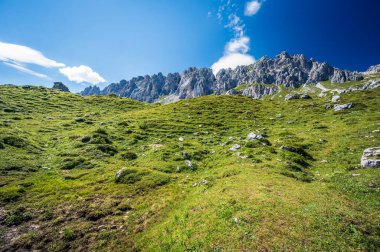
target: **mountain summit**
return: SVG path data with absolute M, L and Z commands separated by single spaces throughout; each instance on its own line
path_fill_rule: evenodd
M 286 52 L 283 52 L 274 58 L 263 57 L 251 65 L 245 66 L 240 66 L 235 69 L 223 69 L 215 76 L 210 68 L 202 68 L 198 69 L 192 67 L 186 70 L 182 74 L 176 73 L 169 73 L 166 77 L 161 73 L 156 74 L 136 77 L 128 81 L 122 80 L 118 83 L 113 83 L 101 90 L 96 86 L 88 87 L 80 94 L 84 96 L 115 94 L 122 97 L 126 97 L 147 102 L 155 102 L 160 99 L 164 99 L 168 102 L 177 101 L 177 100 L 213 94 L 222 94 L 231 91 L 235 88 L 244 84 L 252 84 L 256 83 L 267 84 L 273 84 L 273 87 L 262 87 L 255 90 L 245 90 L 252 98 L 259 98 L 269 92 L 275 92 L 275 86 L 284 85 L 287 87 L 297 88 L 304 84 L 315 84 L 321 81 L 326 81 L 330 80 L 334 83 L 339 83 L 362 80 L 363 76 L 361 73 L 338 69 L 325 62 L 318 62 L 313 59 L 308 59 L 302 54 L 291 55 Z M 245 88 L 242 87 L 243 92 Z

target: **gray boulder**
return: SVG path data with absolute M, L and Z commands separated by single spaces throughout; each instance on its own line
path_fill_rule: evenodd
M 337 105 L 334 105 L 334 111 L 339 111 L 349 109 L 353 107 L 353 104 L 351 103 L 346 103 L 348 104 L 339 105 L 335 104 Z
M 286 101 L 291 100 L 297 99 L 300 97 L 298 95 L 294 94 L 287 94 L 285 97 L 285 99 Z
M 115 182 L 118 183 L 121 181 L 121 180 L 125 175 L 127 171 L 126 168 L 123 168 L 117 172 L 115 176 Z
M 249 139 L 247 140 L 258 140 L 266 138 L 262 135 L 258 135 L 252 132 L 253 133 L 248 134 L 247 138 Z
M 233 145 L 229 150 L 232 151 L 236 151 L 240 149 L 242 147 L 238 144 Z
M 379 168 L 380 166 L 380 147 L 371 147 L 373 148 L 368 148 L 364 150 L 361 160 L 361 166 L 364 168 Z
M 332 102 L 336 103 L 337 102 L 340 100 L 340 96 L 333 96 L 332 98 Z
M 310 95 L 306 94 L 302 94 L 300 98 L 303 99 L 312 99 Z

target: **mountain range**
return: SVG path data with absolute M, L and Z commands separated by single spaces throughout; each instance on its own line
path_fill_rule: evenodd
M 181 99 L 191 98 L 213 94 L 234 94 L 238 88 L 240 94 L 254 98 L 260 98 L 264 95 L 273 94 L 280 90 L 276 86 L 283 85 L 287 87 L 297 88 L 304 84 L 317 84 L 318 82 L 331 80 L 332 83 L 342 83 L 350 81 L 358 81 L 363 80 L 363 73 L 353 71 L 343 70 L 332 66 L 325 62 L 319 62 L 313 59 L 308 59 L 302 54 L 291 55 L 286 52 L 282 52 L 274 58 L 262 57 L 252 65 L 244 66 L 240 66 L 235 69 L 222 69 L 215 76 L 210 68 L 196 68 L 192 67 L 186 70 L 182 73 L 170 73 L 165 76 L 161 73 L 136 77 L 128 81 L 123 79 L 118 83 L 113 83 L 109 85 L 102 90 L 97 86 L 91 86 L 86 88 L 80 94 L 84 96 L 114 94 L 121 97 L 126 97 L 141 101 L 153 103 L 159 101 L 165 103 L 175 102 Z M 368 71 L 377 73 L 380 69 L 379 65 L 371 67 Z M 264 84 L 274 84 L 272 85 L 262 85 Z

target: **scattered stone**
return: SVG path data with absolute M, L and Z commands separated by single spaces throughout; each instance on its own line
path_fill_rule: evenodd
M 238 144 L 233 145 L 229 150 L 232 151 L 236 151 L 242 147 Z
M 190 168 L 194 167 L 193 166 L 190 160 L 186 160 L 185 162 L 188 167 Z
M 233 218 L 234 223 L 238 224 L 236 223 L 238 223 L 238 218 L 236 217 Z
M 244 159 L 245 159 L 249 157 L 245 155 L 240 154 L 242 153 L 237 153 L 237 155 L 236 156 L 241 158 Z
M 331 101 L 334 103 L 338 102 L 340 100 L 340 96 L 333 96 Z
M 318 96 L 320 98 L 327 96 L 326 95 L 326 93 L 325 92 L 321 92 Z
M 312 99 L 311 96 L 310 96 L 307 94 L 302 94 L 301 97 L 301 99 Z
M 257 138 L 257 140 L 266 138 L 262 135 L 258 135 L 254 133 L 250 133 L 249 135 L 248 133 L 248 140 L 256 140 Z
M 201 186 L 199 185 L 204 185 L 208 184 L 208 181 L 205 179 L 203 179 L 199 182 L 197 182 L 192 185 L 192 187 Z
M 183 136 L 182 138 L 181 136 L 178 140 L 181 142 L 185 141 L 184 140 Z
M 339 111 L 349 109 L 353 107 L 353 104 L 351 103 L 346 103 L 348 104 L 338 105 L 334 105 L 334 111 Z
M 291 100 L 298 99 L 299 98 L 298 95 L 294 94 L 287 94 L 285 97 L 285 99 L 286 101 Z
M 126 168 L 123 168 L 117 172 L 115 177 L 115 181 L 118 182 L 121 180 L 124 175 L 126 171 Z
M 200 183 L 204 185 L 209 183 L 208 182 L 206 179 L 202 179 L 202 181 Z
M 352 174 L 353 178 L 354 177 L 360 176 L 360 174 Z
M 361 160 L 361 166 L 364 168 L 379 168 L 380 166 L 380 147 L 371 147 L 373 148 L 368 148 L 364 150 Z

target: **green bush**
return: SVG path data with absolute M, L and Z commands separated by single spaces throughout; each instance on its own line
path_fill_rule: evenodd
M 64 159 L 62 165 L 61 163 L 60 169 L 65 170 L 71 170 L 71 169 L 83 167 L 86 163 L 86 159 L 80 157 L 78 158 L 68 158 Z
M 95 133 L 104 135 L 108 135 L 108 134 L 105 129 L 99 128 L 93 132 Z
M 121 156 L 123 159 L 132 160 L 137 159 L 138 157 L 136 153 L 130 152 L 125 152 L 121 154 Z
M 22 148 L 27 146 L 28 144 L 29 143 L 25 140 L 19 137 L 12 136 L 8 136 L 8 137 L 3 138 L 3 142 L 8 145 L 13 146 L 18 148 Z
M 92 144 L 112 144 L 112 141 L 108 139 L 109 138 L 105 135 L 98 134 L 94 134 L 92 137 L 92 139 L 87 143 Z
M 81 142 L 86 143 L 88 143 L 91 139 L 91 137 L 89 136 L 84 136 L 81 138 Z
M 103 145 L 98 145 L 97 148 L 99 150 L 102 152 L 110 155 L 113 156 L 118 153 L 118 151 L 114 146 L 105 144 Z

